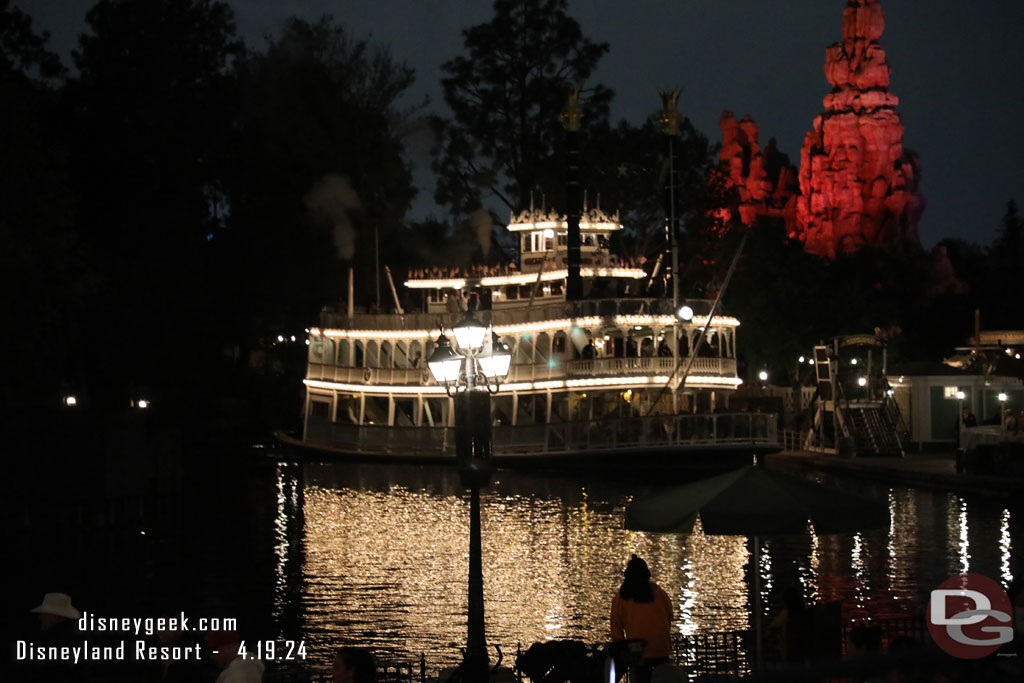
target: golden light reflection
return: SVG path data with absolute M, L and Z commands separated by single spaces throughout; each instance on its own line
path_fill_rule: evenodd
M 505 653 L 548 638 L 578 638 L 590 643 L 608 640 L 610 602 L 621 582 L 623 566 L 632 551 L 647 559 L 655 581 L 676 601 L 676 627 L 683 632 L 738 629 L 746 626 L 746 592 L 743 569 L 747 556 L 743 538 L 706 536 L 699 531 L 688 537 L 630 532 L 622 528 L 625 503 L 594 503 L 588 492 L 577 489 L 562 497 L 549 491 L 514 493 L 495 486 L 482 493 L 483 551 L 488 644 L 501 645 Z M 387 657 L 404 659 L 422 651 L 430 664 L 451 663 L 465 637 L 466 580 L 468 557 L 468 501 L 456 483 L 433 490 L 399 486 L 363 489 L 308 485 L 305 494 L 305 633 L 312 650 L 324 652 L 354 639 Z
M 760 600 L 762 616 L 766 616 L 771 605 L 769 598 L 773 589 L 772 570 L 771 543 L 762 540 L 754 539 L 754 542 L 758 542 L 762 543 L 760 557 L 760 567 L 758 568 L 761 578 L 761 593 Z
M 887 542 L 887 577 L 888 593 L 892 600 L 916 600 L 918 596 L 915 590 L 920 574 L 919 555 L 923 520 L 919 518 L 915 495 L 909 490 L 901 490 L 889 489 L 890 523 Z
M 469 520 L 468 499 L 453 470 L 442 468 L 307 465 L 274 471 L 274 615 L 294 615 L 302 622 L 282 635 L 291 638 L 300 630 L 315 664 L 324 665 L 335 647 L 348 644 L 370 647 L 385 661 L 416 661 L 422 652 L 430 669 L 455 662 L 464 643 Z M 624 511 L 632 492 L 618 480 L 598 480 L 583 486 L 573 480 L 501 473 L 482 496 L 484 571 L 488 643 L 502 646 L 508 664 L 518 642 L 525 648 L 536 641 L 571 638 L 599 644 L 608 638 L 608 610 L 630 553 L 646 558 L 656 582 L 670 595 L 675 612 L 674 627 L 681 635 L 746 629 L 750 619 L 750 590 L 747 584 L 748 542 L 744 537 L 705 535 L 698 522 L 691 536 L 648 534 L 623 530 Z M 1009 510 L 972 505 L 969 516 L 965 500 L 930 492 L 885 489 L 892 521 L 887 528 L 854 535 L 818 535 L 812 527 L 804 537 L 762 540 L 762 598 L 768 615 L 779 605 L 779 588 L 797 578 L 811 602 L 842 601 L 844 619 L 884 617 L 916 612 L 928 591 L 959 569 L 966 546 L 968 516 L 973 526 L 976 570 L 1008 580 L 1012 548 Z
M 810 541 L 809 574 L 808 580 L 806 584 L 807 590 L 807 596 L 810 600 L 817 601 L 821 601 L 821 596 L 818 578 L 820 574 L 821 564 L 821 549 L 818 536 L 812 524 L 810 527 Z
M 869 591 L 868 580 L 868 574 L 865 560 L 866 550 L 864 536 L 860 533 L 856 533 L 853 538 L 853 543 L 851 551 L 851 568 L 853 572 L 855 581 L 855 593 L 856 607 L 860 609 L 864 609 L 867 601 L 867 595 Z
M 1002 583 L 1004 588 L 1008 588 L 1013 580 L 1013 576 L 1010 565 L 1011 557 L 1010 511 L 1004 508 L 1001 518 L 999 548 L 1000 546 L 1000 572 Z
M 970 557 L 969 534 L 967 508 L 967 504 L 965 500 L 961 499 L 960 504 L 959 527 L 959 553 L 961 568 L 961 573 L 965 574 L 969 572 L 970 564 Z

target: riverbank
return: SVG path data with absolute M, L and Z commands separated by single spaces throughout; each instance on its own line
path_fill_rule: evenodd
M 799 450 L 787 450 L 765 456 L 765 465 L 791 471 L 815 471 L 856 476 L 903 486 L 1002 496 L 1010 496 L 1024 493 L 1024 477 L 971 474 L 957 474 L 955 454 L 948 452 L 909 453 L 903 457 L 844 457 Z

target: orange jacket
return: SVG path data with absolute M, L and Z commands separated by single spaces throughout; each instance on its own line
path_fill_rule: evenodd
M 665 591 L 652 582 L 653 601 L 649 603 L 641 603 L 624 599 L 616 592 L 611 607 L 611 640 L 617 640 L 639 638 L 645 639 L 647 643 L 644 653 L 645 658 L 655 658 L 670 657 L 672 652 L 671 628 L 672 616 L 672 609 L 670 601 Z

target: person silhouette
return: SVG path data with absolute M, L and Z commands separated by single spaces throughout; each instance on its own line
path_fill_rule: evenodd
M 669 661 L 672 648 L 671 630 L 672 614 L 671 603 L 666 592 L 650 580 L 651 574 L 645 561 L 633 553 L 624 572 L 624 579 L 618 591 L 613 598 L 611 608 L 611 641 L 620 641 L 626 639 L 642 639 L 646 641 L 643 653 L 643 664 L 637 671 L 637 683 L 649 683 L 655 666 Z

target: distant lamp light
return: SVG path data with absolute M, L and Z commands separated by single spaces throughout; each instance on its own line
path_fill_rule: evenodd
M 1020 352 L 1015 354 L 1015 359 L 1020 360 L 1021 358 Z
M 1014 352 L 1012 348 L 1007 348 L 1005 351 L 1006 355 L 1013 355 Z
M 760 380 L 763 381 L 767 381 L 768 377 L 768 372 L 765 370 L 761 370 L 758 375 Z
M 812 358 L 810 359 L 808 359 L 808 361 L 809 365 L 813 365 L 815 364 L 815 360 Z
M 453 350 L 446 336 L 442 334 L 437 340 L 435 349 L 427 361 L 428 366 L 435 380 L 440 384 L 447 385 L 457 381 L 461 372 L 463 358 Z
M 805 356 L 801 355 L 798 359 L 798 362 L 802 364 L 803 363 L 806 361 Z
M 295 335 L 291 335 L 290 337 L 290 341 L 293 342 L 297 341 L 296 340 L 296 336 Z
M 63 398 L 63 402 L 65 406 L 71 407 L 75 407 L 77 404 L 77 398 L 73 395 L 68 395 Z
M 956 393 L 956 399 L 961 400 L 965 399 L 966 395 L 964 391 L 962 391 L 958 390 Z
M 278 335 L 277 337 L 277 341 L 280 342 L 284 342 L 284 336 L 282 335 Z
M 633 329 L 639 331 L 643 329 L 641 325 L 635 325 Z
M 853 365 L 857 365 L 858 363 L 858 359 L 856 358 L 852 358 L 850 362 L 852 366 Z
M 678 316 L 681 320 L 686 321 L 692 320 L 694 313 L 693 309 L 687 305 L 683 305 L 678 311 Z
M 857 381 L 858 385 L 862 387 L 867 385 L 867 381 L 866 377 L 859 377 Z
M 140 399 L 137 403 L 137 407 L 140 409 L 146 409 L 150 406 L 150 402 L 146 399 Z
M 894 394 L 894 390 L 890 388 L 886 392 L 888 396 L 893 396 Z
M 543 231 L 543 236 L 548 239 L 550 239 L 554 237 L 554 230 L 550 228 L 548 228 Z
M 458 347 L 463 350 L 470 350 L 475 351 L 480 350 L 483 346 L 487 327 L 481 322 L 472 317 L 467 317 L 453 326 L 452 330 Z
M 998 400 L 1001 402 L 1006 402 L 1008 399 L 1008 394 L 1004 392 L 1000 392 L 998 395 Z

